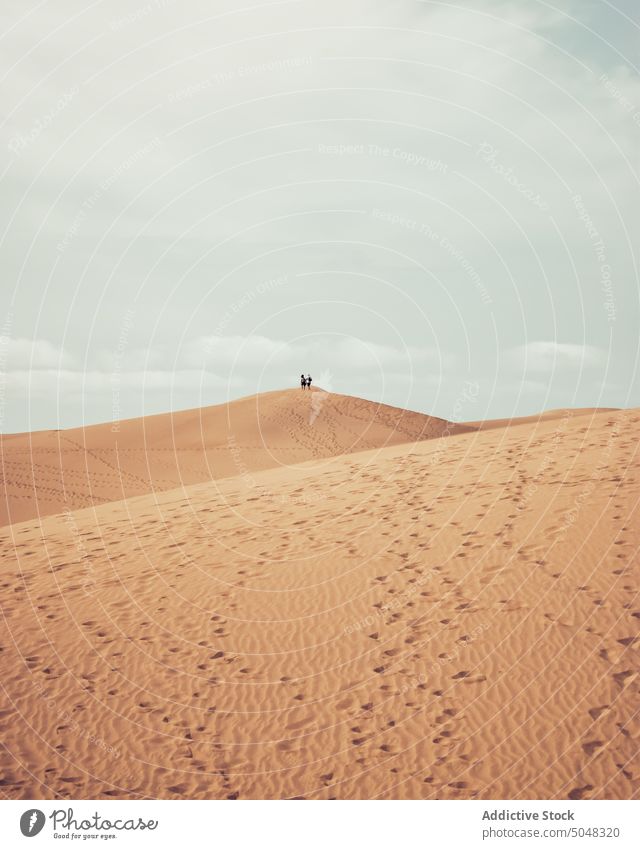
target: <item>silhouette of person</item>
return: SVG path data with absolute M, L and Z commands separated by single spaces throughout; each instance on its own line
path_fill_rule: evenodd
M 312 379 L 310 375 L 308 375 L 306 379 L 306 384 L 308 389 L 310 390 L 312 382 Z
M 300 380 L 301 388 L 304 390 L 306 387 L 306 380 L 304 374 L 301 374 Z

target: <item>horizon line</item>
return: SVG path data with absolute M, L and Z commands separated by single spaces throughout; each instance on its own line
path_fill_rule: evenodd
M 489 424 L 529 420 L 555 413 L 564 412 L 597 413 L 636 409 L 632 407 L 611 407 L 607 406 L 577 407 L 554 407 L 534 413 L 483 419 L 472 419 L 467 421 L 445 418 L 440 416 L 361 397 L 327 390 L 315 385 L 303 391 L 322 392 L 327 395 L 359 400 L 375 406 L 388 408 L 443 421 L 460 426 L 473 426 L 480 428 Z M 89 424 L 72 425 L 67 427 L 47 427 L 30 430 L 5 432 L 0 429 L 0 438 L 48 432 L 54 433 L 98 427 L 114 426 L 143 419 L 148 419 L 206 410 L 216 407 L 222 407 L 265 396 L 288 392 L 295 394 L 302 393 L 301 387 L 288 387 L 284 388 L 253 393 L 213 404 L 209 404 L 197 407 L 188 407 L 124 418 L 107 419 Z

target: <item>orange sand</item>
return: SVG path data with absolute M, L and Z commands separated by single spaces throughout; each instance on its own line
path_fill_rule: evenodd
M 0 501 L 0 525 L 11 523 L 220 478 L 243 475 L 283 465 L 438 436 L 444 431 L 457 432 L 470 429 L 428 416 L 354 398 L 320 391 L 288 390 L 252 396 L 223 405 L 73 429 L 0 436 L 0 454 L 4 493 Z
M 123 424 L 118 443 L 124 475 L 120 476 L 106 426 L 68 434 L 33 434 L 35 479 L 51 481 L 44 504 L 62 506 L 59 483 L 75 471 L 74 497 L 111 502 L 0 529 L 3 602 L 0 786 L 8 798 L 636 798 L 640 795 L 638 637 L 640 620 L 638 427 L 640 411 L 560 412 L 554 416 L 424 440 L 427 433 L 451 433 L 445 422 L 330 395 L 311 426 L 313 394 L 275 393 L 231 404 L 238 454 L 230 458 L 224 408 L 202 411 L 203 438 L 199 411 L 173 416 L 178 457 L 172 458 L 171 416 Z M 27 458 L 18 459 L 8 438 L 2 448 L 18 471 L 8 484 L 11 516 L 36 512 Z M 213 468 L 206 481 L 173 491 L 148 493 L 202 472 L 208 462 Z M 150 453 L 149 468 L 137 439 L 150 431 L 160 458 Z M 81 490 L 103 464 L 101 492 Z M 19 480 L 25 485 L 25 502 L 13 512 Z M 72 446 L 59 465 L 56 440 Z M 28 447 L 30 436 L 12 440 Z

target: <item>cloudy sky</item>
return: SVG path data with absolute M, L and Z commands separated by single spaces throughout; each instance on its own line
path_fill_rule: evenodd
M 208 404 L 295 384 L 302 369 L 326 388 L 462 420 L 525 414 L 560 406 L 640 406 L 638 366 L 638 152 L 640 145 L 639 15 L 636 0 L 453 0 L 449 3 L 412 0 L 251 0 L 111 0 L 107 2 L 4 0 L 1 38 L 2 160 L 0 331 L 0 431 L 70 426 Z

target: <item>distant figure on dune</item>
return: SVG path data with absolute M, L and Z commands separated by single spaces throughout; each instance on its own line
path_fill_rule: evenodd
M 306 385 L 309 390 L 311 389 L 312 379 L 310 375 L 308 375 L 306 379 Z
M 301 374 L 300 381 L 301 388 L 304 390 L 306 387 L 306 379 L 304 375 L 305 374 Z

